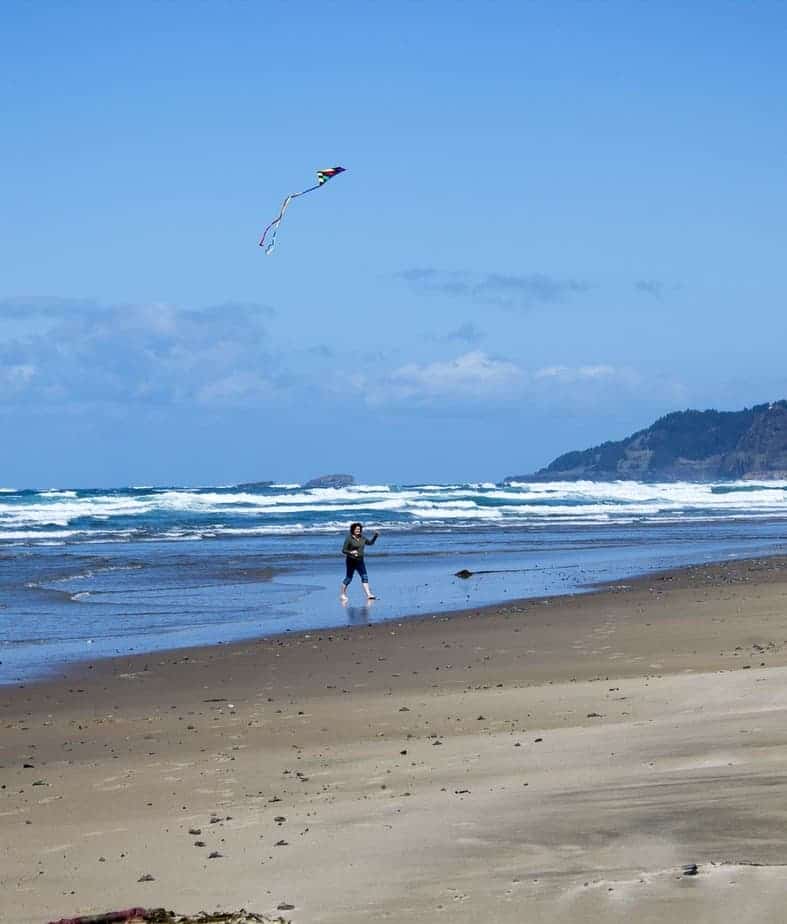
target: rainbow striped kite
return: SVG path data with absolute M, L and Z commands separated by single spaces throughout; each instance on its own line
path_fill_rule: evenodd
M 321 187 L 330 179 L 345 171 L 345 167 L 338 166 L 317 170 L 317 183 L 305 190 L 288 195 L 284 200 L 278 215 L 265 229 L 259 241 L 259 246 L 264 247 L 266 254 L 270 254 L 274 250 L 278 228 L 291 201 L 296 198 L 304 195 Z M 269 242 L 266 247 L 266 238 L 271 231 Z

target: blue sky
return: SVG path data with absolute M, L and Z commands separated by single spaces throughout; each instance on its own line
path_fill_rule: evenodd
M 668 411 L 688 407 L 734 408 L 787 396 L 783 263 L 787 243 L 785 6 L 780 3 L 499 2 L 6 3 L 0 30 L 0 167 L 0 424 L 5 435 L 0 484 L 221 483 L 265 478 L 298 480 L 325 471 L 349 471 L 366 481 L 494 479 L 535 469 L 563 451 L 622 436 Z M 291 207 L 269 258 L 255 244 L 286 193 L 310 184 L 315 169 L 335 163 L 349 171 Z

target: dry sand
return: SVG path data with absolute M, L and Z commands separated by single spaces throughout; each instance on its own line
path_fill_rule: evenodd
M 41 923 L 60 917 L 138 905 L 187 911 L 246 908 L 300 922 L 530 922 L 783 921 L 787 865 L 787 559 L 767 559 L 688 569 L 581 596 L 522 602 L 460 614 L 86 664 L 64 679 L 0 691 L 0 921 Z M 698 864 L 697 875 L 683 875 L 682 865 Z

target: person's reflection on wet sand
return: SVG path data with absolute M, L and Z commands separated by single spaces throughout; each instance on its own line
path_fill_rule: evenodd
M 347 621 L 348 625 L 367 625 L 369 622 L 371 609 L 373 605 L 373 601 L 369 601 L 365 604 L 360 606 L 349 605 L 347 601 L 342 601 L 342 605 L 346 611 L 347 615 Z

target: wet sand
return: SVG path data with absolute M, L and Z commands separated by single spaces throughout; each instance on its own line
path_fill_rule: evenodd
M 62 679 L 0 691 L 0 920 L 22 924 L 137 905 L 186 911 L 245 908 L 302 922 L 542 922 L 663 921 L 784 920 L 783 897 L 787 881 L 787 558 L 774 558 L 699 567 L 628 582 L 590 595 L 519 602 L 465 613 L 101 662 L 82 666 Z M 697 875 L 683 873 L 683 864 L 697 864 Z

